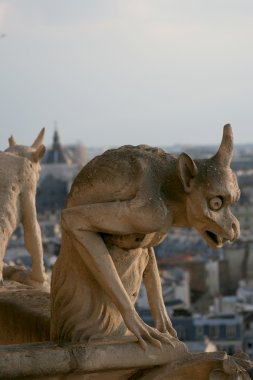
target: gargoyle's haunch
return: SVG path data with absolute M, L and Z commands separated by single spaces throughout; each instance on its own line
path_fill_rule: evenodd
M 53 270 L 51 295 L 52 307 L 52 339 L 78 342 L 95 337 L 120 336 L 130 332 L 136 336 L 143 347 L 149 342 L 153 344 L 168 343 L 173 344 L 176 334 L 167 315 L 162 298 L 161 286 L 155 258 L 152 247 L 163 240 L 171 226 L 188 227 L 195 227 L 211 247 L 221 247 L 225 241 L 233 241 L 239 236 L 239 223 L 228 207 L 238 199 L 240 194 L 235 175 L 230 168 L 233 146 L 231 125 L 225 125 L 222 141 L 218 151 L 212 158 L 193 161 L 187 154 L 183 153 L 177 158 L 160 149 L 147 146 L 124 146 L 118 149 L 110 150 L 92 160 L 81 171 L 74 181 L 68 199 L 66 208 L 62 213 L 62 245 L 60 255 Z M 140 318 L 134 308 L 142 277 L 146 287 L 150 306 L 156 329 L 149 327 Z
M 43 128 L 31 146 L 17 145 L 13 137 L 9 138 L 9 148 L 4 152 L 0 152 L 0 282 L 2 283 L 3 260 L 7 244 L 11 235 L 21 220 L 24 228 L 24 235 L 25 245 L 32 258 L 32 265 L 31 280 L 36 282 L 43 283 L 45 278 L 43 259 L 43 253 L 40 228 L 37 221 L 37 216 L 35 203 L 36 189 L 39 176 L 40 166 L 40 161 L 45 152 L 45 148 L 42 142 L 44 135 L 44 130 Z

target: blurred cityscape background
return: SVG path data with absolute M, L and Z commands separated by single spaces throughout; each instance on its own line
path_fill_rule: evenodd
M 241 194 L 240 201 L 234 207 L 234 213 L 241 223 L 241 236 L 235 244 L 227 244 L 221 249 L 210 249 L 197 232 L 191 229 L 172 229 L 164 242 L 155 248 L 163 289 L 163 294 L 167 310 L 178 333 L 179 338 L 186 342 L 190 350 L 197 351 L 205 349 L 205 337 L 209 337 L 218 349 L 232 353 L 242 349 L 253 356 L 253 195 L 253 144 L 235 146 L 232 168 L 237 173 Z M 59 253 L 61 238 L 61 232 L 59 220 L 60 212 L 64 207 L 68 193 L 74 178 L 79 171 L 90 159 L 103 152 L 103 148 L 89 148 L 82 144 L 66 145 L 61 145 L 60 132 L 56 127 L 51 142 L 42 161 L 42 167 L 37 192 L 37 208 L 39 221 L 42 232 L 45 265 L 50 278 L 51 269 Z M 20 225 L 11 238 L 5 258 L 5 263 L 31 266 L 31 259 L 24 247 L 22 227 Z M 206 158 L 215 153 L 217 146 L 162 146 L 165 150 L 176 155 L 184 151 L 194 158 Z M 152 325 L 152 320 L 144 287 L 142 286 L 137 304 L 138 311 L 144 320 Z

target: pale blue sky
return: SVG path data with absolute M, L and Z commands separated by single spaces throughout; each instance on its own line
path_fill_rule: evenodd
M 235 143 L 253 142 L 253 0 L 247 0 L 44 0 L 0 0 L 0 36 L 5 33 L 5 37 L 0 38 L 0 149 L 5 149 L 10 134 L 14 134 L 19 143 L 30 143 L 41 128 L 46 127 L 46 144 L 51 143 L 56 119 L 63 144 L 81 141 L 88 146 L 103 146 L 146 143 L 152 145 L 171 145 L 175 143 L 219 143 L 223 124 L 230 122 L 234 128 Z

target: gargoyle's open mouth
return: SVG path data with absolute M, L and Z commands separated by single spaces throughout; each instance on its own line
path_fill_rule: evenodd
M 218 241 L 218 236 L 214 233 L 210 231 L 206 231 L 206 233 L 209 237 L 210 238 L 213 240 L 215 244 L 216 244 L 220 243 Z
M 207 238 L 207 241 L 216 247 L 221 247 L 223 244 L 223 238 L 219 236 L 213 232 L 208 230 L 207 231 L 206 229 L 205 234 Z

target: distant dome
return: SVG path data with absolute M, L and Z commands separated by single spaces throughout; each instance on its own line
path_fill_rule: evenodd
M 68 164 L 66 165 L 72 164 L 72 161 L 64 151 L 60 143 L 59 139 L 59 135 L 57 130 L 55 130 L 53 137 L 53 141 L 52 148 L 47 149 L 44 157 L 42 161 L 42 164 Z

